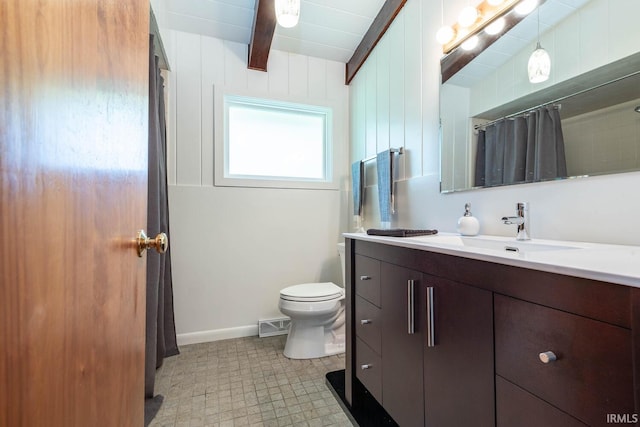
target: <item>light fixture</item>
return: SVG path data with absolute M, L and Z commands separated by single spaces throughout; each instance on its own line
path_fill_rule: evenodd
M 522 15 L 526 15 L 530 13 L 535 9 L 538 4 L 538 0 L 522 0 L 514 9 L 517 14 Z
M 461 27 L 469 27 L 474 24 L 477 20 L 479 16 L 478 11 L 475 7 L 467 6 L 462 9 L 460 13 L 458 18 L 458 22 Z
M 484 31 L 488 34 L 491 35 L 495 35 L 499 33 L 504 29 L 506 22 L 504 18 L 505 17 L 500 17 L 487 26 Z
M 450 26 L 444 25 L 444 0 L 441 0 L 441 14 L 442 26 L 436 34 L 436 39 L 439 44 L 443 45 L 447 44 L 453 40 L 456 36 L 456 31 Z
M 460 13 L 457 22 L 450 26 L 444 26 L 444 0 L 441 0 L 442 8 L 442 26 L 436 34 L 436 38 L 442 46 L 443 54 L 449 54 L 474 35 L 479 35 L 478 44 L 485 48 L 496 40 L 500 34 L 504 33 L 506 27 L 510 28 L 524 19 L 523 13 L 527 14 L 534 10 L 541 0 L 483 0 L 474 7 L 470 5 L 472 0 L 467 0 L 467 5 Z M 476 49 L 476 42 L 472 41 L 466 44 L 467 48 Z M 515 12 L 514 8 L 518 8 L 519 13 Z
M 635 112 L 640 113 L 640 105 L 639 105 L 635 107 L 634 110 Z
M 448 43 L 454 39 L 456 33 L 455 32 L 452 27 L 448 26 L 444 26 L 440 28 L 436 34 L 436 38 L 439 44 L 443 45 Z
M 275 0 L 275 10 L 277 22 L 279 25 L 285 28 L 290 28 L 296 26 L 299 20 L 300 10 L 300 0 Z
M 540 29 L 539 8 L 538 11 L 538 37 L 536 49 L 529 58 L 528 65 L 528 75 L 530 83 L 540 83 L 545 81 L 549 78 L 551 66 L 551 62 L 549 54 L 541 47 L 540 40 Z
M 478 45 L 479 39 L 477 35 L 474 35 L 466 40 L 461 44 L 461 48 L 464 50 L 468 51 L 472 50 Z

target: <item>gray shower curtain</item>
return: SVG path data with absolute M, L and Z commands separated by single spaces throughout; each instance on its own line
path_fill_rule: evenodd
M 478 145 L 476 161 L 475 186 L 490 186 L 546 180 L 567 176 L 564 142 L 559 112 L 556 107 L 548 106 L 531 111 L 524 116 L 503 119 L 491 124 L 478 132 Z
M 168 251 L 162 255 L 152 250 L 146 252 L 147 259 L 146 310 L 145 383 L 145 419 L 147 418 L 148 406 L 159 406 L 163 398 L 154 399 L 155 370 L 161 366 L 164 358 L 178 353 L 174 319 L 170 245 Z M 154 238 L 159 232 L 165 232 L 169 237 L 170 242 L 166 163 L 166 131 L 163 81 L 158 64 L 158 59 L 154 54 L 153 36 L 150 37 L 149 80 L 149 130 L 148 199 L 147 234 Z

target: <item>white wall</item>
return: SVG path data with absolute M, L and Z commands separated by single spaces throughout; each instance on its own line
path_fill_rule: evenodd
M 348 142 L 348 88 L 344 84 L 344 64 L 277 51 L 271 51 L 267 73 L 246 69 L 247 46 L 199 35 L 163 29 L 163 36 L 172 69 L 169 82 L 170 98 L 168 124 L 168 172 L 176 327 L 180 344 L 256 334 L 258 319 L 282 316 L 277 307 L 280 288 L 304 282 L 327 281 L 341 282 L 341 272 L 336 244 L 341 240 L 340 233 L 347 230 Z M 216 90 L 235 91 L 254 97 L 288 99 L 307 103 L 337 101 L 338 111 L 333 112 L 338 138 L 334 142 L 334 151 L 338 158 L 337 172 L 342 190 L 303 190 L 214 187 L 214 85 Z
M 402 160 L 404 168 L 397 184 L 398 213 L 393 217 L 392 226 L 438 229 L 442 231 L 455 231 L 456 220 L 462 215 L 465 201 L 472 202 L 474 215 L 481 221 L 481 233 L 509 236 L 515 235 L 515 229 L 500 222 L 502 216 L 514 213 L 516 202 L 527 201 L 531 203 L 530 213 L 533 238 L 544 238 L 640 245 L 640 228 L 633 226 L 635 217 L 640 210 L 640 176 L 638 172 L 553 182 L 527 184 L 446 194 L 439 193 L 439 146 L 438 115 L 440 46 L 435 42 L 435 33 L 442 24 L 440 5 L 445 2 L 444 20 L 448 23 L 454 22 L 457 12 L 467 4 L 466 0 L 443 2 L 422 2 L 418 0 L 409 0 L 398 17 L 350 86 L 352 135 L 351 160 L 356 160 L 387 148 L 389 138 L 391 146 L 404 145 L 409 150 Z M 613 16 L 625 15 L 624 19 L 632 19 L 626 8 L 616 9 L 622 0 L 608 0 L 604 9 L 591 15 L 591 25 L 606 26 Z M 375 186 L 369 186 L 366 191 L 365 226 L 380 226 Z M 629 26 L 610 26 L 620 40 L 625 38 L 624 29 Z M 625 4 L 636 4 L 636 0 L 627 0 Z M 608 45 L 608 49 L 616 49 L 616 45 Z M 397 82 L 402 75 L 405 81 Z
M 562 125 L 567 163 L 568 176 L 604 173 L 610 171 L 624 171 L 640 169 L 640 115 L 633 109 L 640 104 L 640 100 L 636 100 L 616 105 L 603 109 L 568 118 L 562 121 Z

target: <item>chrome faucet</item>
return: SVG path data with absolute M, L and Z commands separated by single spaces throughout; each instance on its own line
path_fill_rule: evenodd
M 529 226 L 528 203 L 524 202 L 519 202 L 516 207 L 517 211 L 517 216 L 503 217 L 502 220 L 504 224 L 511 225 L 517 225 L 517 231 L 516 240 L 530 240 L 529 231 Z

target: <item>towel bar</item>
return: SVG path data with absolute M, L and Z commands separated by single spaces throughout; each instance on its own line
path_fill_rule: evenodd
M 400 155 L 403 154 L 404 154 L 404 147 L 401 147 L 397 149 L 392 148 L 392 149 L 389 150 L 393 153 L 396 153 Z M 362 163 L 365 163 L 376 159 L 377 156 L 375 155 L 361 160 Z

